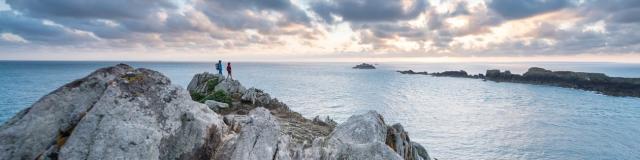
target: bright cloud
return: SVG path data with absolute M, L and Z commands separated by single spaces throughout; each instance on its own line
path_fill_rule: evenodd
M 403 0 L 399 1 L 379 0 L 270 0 L 141 0 L 137 1 L 121 0 L 55 0 L 6 0 L 5 4 L 0 1 L 0 56 L 14 53 L 31 52 L 63 52 L 104 53 L 111 52 L 115 54 L 134 53 L 164 57 L 171 55 L 187 55 L 191 57 L 207 54 L 217 55 L 250 56 L 270 55 L 303 57 L 308 55 L 337 57 L 344 56 L 417 57 L 452 56 L 509 56 L 570 55 L 595 53 L 602 54 L 635 54 L 640 50 L 640 3 L 636 0 L 470 0 Z

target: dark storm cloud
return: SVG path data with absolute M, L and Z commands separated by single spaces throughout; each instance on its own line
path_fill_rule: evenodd
M 281 26 L 296 24 L 309 25 L 310 19 L 304 11 L 298 7 L 292 4 L 290 0 L 271 0 L 267 1 L 263 0 L 207 0 L 205 1 L 201 1 L 195 5 L 200 10 L 204 12 L 209 18 L 213 22 L 222 27 L 234 30 L 247 29 L 257 29 L 263 31 L 267 31 L 276 29 Z M 279 18 L 275 21 L 269 20 L 260 13 L 266 12 L 280 14 L 283 18 Z
M 19 12 L 25 16 L 42 19 L 50 20 L 63 26 L 72 29 L 90 32 L 101 38 L 112 39 L 126 39 L 138 32 L 159 32 L 166 30 L 166 26 L 158 17 L 157 13 L 169 11 L 177 9 L 177 6 L 168 0 L 138 0 L 134 1 L 124 0 L 110 0 L 106 1 L 94 0 L 57 0 L 53 1 L 43 0 L 6 0 L 12 9 Z
M 320 1 L 312 4 L 312 10 L 322 17 L 326 21 L 331 23 L 335 21 L 332 15 L 340 16 L 344 21 L 359 22 L 368 22 L 391 21 L 406 20 L 413 19 L 420 15 L 429 5 L 426 0 L 414 0 L 408 7 L 400 1 L 394 0 L 393 1 L 385 0 L 336 0 L 334 1 Z
M 159 8 L 173 8 L 177 7 L 168 0 L 89 0 L 7 0 L 6 3 L 10 5 L 12 9 L 31 15 L 41 17 L 60 17 L 83 18 L 98 18 L 111 19 L 134 18 L 142 18 Z
M 640 22 L 640 5 L 640 1 L 636 0 L 596 0 L 591 3 L 585 4 L 581 11 L 583 14 L 587 15 L 589 19 L 598 20 L 603 19 L 615 23 L 633 23 Z
M 572 5 L 572 2 L 569 0 L 493 0 L 488 5 L 491 9 L 495 11 L 503 17 L 507 19 L 516 19 L 525 18 L 539 14 L 558 10 Z
M 583 4 L 579 5 L 576 10 L 577 14 L 582 15 L 583 19 L 576 22 L 576 28 L 568 30 L 561 30 L 556 26 L 547 24 L 540 26 L 537 32 L 536 38 L 545 38 L 552 39 L 558 42 L 555 46 L 548 47 L 560 54 L 571 54 L 595 52 L 598 53 L 605 52 L 616 52 L 621 53 L 636 52 L 640 51 L 640 33 L 637 32 L 640 28 L 638 15 L 640 15 L 640 1 L 634 0 L 596 0 L 592 1 L 587 1 Z M 601 32 L 585 31 L 584 29 L 597 23 L 601 23 L 604 25 Z
M 0 11 L 0 33 L 10 33 L 15 34 L 29 41 L 37 43 L 57 45 L 62 44 L 70 44 L 79 43 L 97 40 L 86 33 L 76 33 L 57 25 L 53 24 L 45 24 L 43 20 L 26 17 L 11 11 Z
M 187 0 L 183 1 L 165 0 L 138 0 L 134 1 L 124 0 L 57 0 L 53 1 L 43 0 L 8 0 L 7 4 L 11 6 L 12 10 L 20 13 L 20 18 L 29 18 L 34 21 L 50 20 L 61 26 L 57 27 L 90 33 L 102 39 L 115 40 L 123 44 L 141 44 L 156 45 L 158 38 L 172 41 L 177 36 L 200 36 L 223 40 L 244 39 L 241 35 L 232 36 L 233 32 L 241 32 L 246 29 L 255 29 L 265 34 L 280 34 L 287 33 L 279 30 L 290 25 L 298 24 L 308 26 L 310 25 L 310 19 L 304 11 L 287 0 Z M 45 28 L 34 28 L 32 33 L 46 32 L 50 34 L 56 33 L 50 30 L 37 30 Z M 46 37 L 22 36 L 28 40 Z M 299 32 L 288 30 L 288 34 L 295 34 Z M 7 17 L 19 18 L 17 15 L 8 15 Z M 31 26 L 26 23 L 16 25 Z M 63 34 L 61 31 L 56 34 Z

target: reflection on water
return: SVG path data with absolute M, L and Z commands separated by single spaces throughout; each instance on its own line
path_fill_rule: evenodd
M 388 63 L 379 65 L 377 70 L 353 70 L 350 63 L 236 63 L 233 74 L 246 86 L 260 88 L 288 104 L 291 108 L 307 117 L 318 115 L 328 115 L 340 122 L 345 120 L 351 115 L 376 110 L 385 116 L 387 123 L 402 123 L 409 132 L 412 139 L 426 146 L 432 156 L 441 159 L 640 159 L 640 98 L 611 97 L 578 90 L 535 85 L 487 82 L 474 79 L 403 75 L 393 71 L 409 69 L 433 72 L 464 69 L 470 73 L 481 73 L 488 69 L 508 69 L 515 73 L 521 73 L 531 66 L 538 66 L 554 70 L 563 70 L 601 72 L 614 76 L 640 77 L 640 64 L 586 63 L 499 63 L 493 64 L 471 63 L 403 64 Z M 21 109 L 31 104 L 40 97 L 71 80 L 79 78 L 100 67 L 116 64 L 107 62 L 0 62 L 0 88 L 6 89 L 0 95 L 0 121 L 4 121 Z M 135 66 L 155 69 L 170 77 L 174 84 L 186 86 L 195 73 L 214 70 L 213 64 L 199 63 L 131 63 Z

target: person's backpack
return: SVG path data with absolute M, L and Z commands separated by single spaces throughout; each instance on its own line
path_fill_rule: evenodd
M 216 63 L 216 68 L 217 70 L 221 70 L 221 66 L 219 62 L 217 65 Z

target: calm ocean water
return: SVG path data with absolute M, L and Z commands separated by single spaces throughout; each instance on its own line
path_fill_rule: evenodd
M 247 87 L 261 88 L 307 117 L 329 115 L 341 123 L 351 115 L 374 109 L 384 115 L 387 123 L 402 123 L 409 132 L 412 139 L 426 146 L 432 157 L 443 159 L 640 159 L 640 98 L 614 97 L 578 90 L 535 85 L 487 82 L 473 79 L 404 75 L 393 71 L 411 69 L 418 71 L 466 70 L 471 73 L 482 73 L 487 69 L 508 69 L 516 73 L 523 73 L 528 67 L 536 66 L 554 70 L 601 72 L 611 76 L 640 77 L 640 64 L 596 63 L 426 63 L 380 63 L 377 70 L 354 70 L 349 68 L 356 63 L 247 63 L 234 63 L 234 75 Z M 32 62 L 0 61 L 0 124 L 20 110 L 29 106 L 43 96 L 66 83 L 84 76 L 98 68 L 116 64 L 116 62 Z M 186 86 L 194 74 L 205 71 L 213 72 L 213 63 L 176 63 L 130 62 L 133 66 L 154 69 L 170 77 L 174 84 Z

